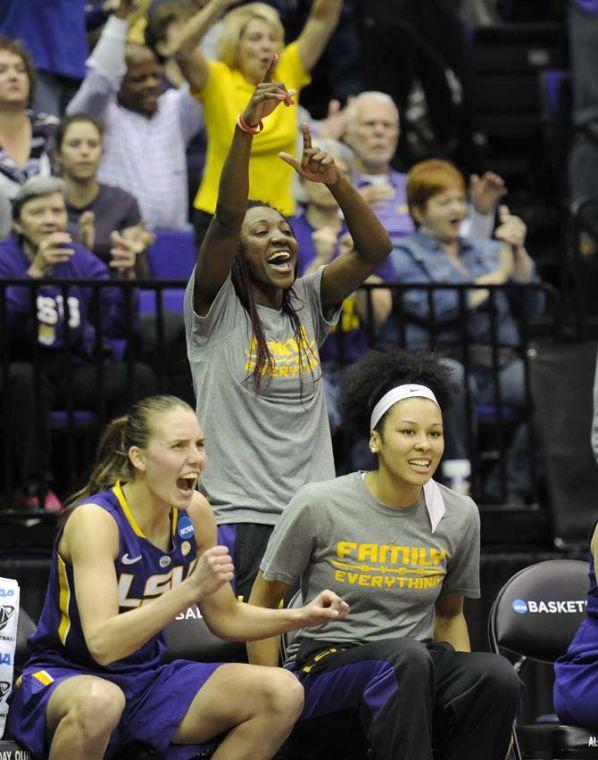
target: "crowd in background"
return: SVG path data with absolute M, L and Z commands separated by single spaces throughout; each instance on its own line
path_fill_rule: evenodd
M 47 457 L 51 456 L 50 410 L 64 405 L 63 313 L 68 308 L 71 346 L 77 365 L 71 389 L 80 408 L 94 408 L 97 398 L 92 360 L 94 348 L 92 300 L 84 288 L 70 291 L 67 305 L 52 278 L 88 278 L 113 281 L 151 278 L 148 251 L 161 230 L 193 231 L 199 246 L 216 209 L 218 184 L 236 119 L 261 77 L 264 62 L 278 54 L 277 75 L 295 93 L 296 106 L 278 109 L 254 144 L 250 169 L 250 197 L 269 202 L 287 216 L 300 247 L 299 275 L 308 274 L 329 263 L 352 243 L 337 203 L 325 186 L 297 180 L 278 152 L 301 155 L 301 123 L 308 123 L 315 144 L 327 151 L 376 213 L 394 244 L 390 258 L 367 280 L 371 283 L 513 285 L 496 296 L 481 288 L 467 294 L 465 306 L 471 370 L 464 379 L 459 294 L 440 289 L 431 300 L 425 290 L 412 289 L 399 303 L 391 288 L 376 287 L 368 300 L 361 291 L 344 301 L 340 334 L 332 334 L 321 353 L 328 413 L 333 433 L 343 425 L 337 403 L 339 371 L 362 355 L 372 338 L 397 342 L 400 330 L 408 349 L 428 348 L 432 341 L 454 372 L 461 391 L 447 422 L 447 460 L 468 460 L 466 383 L 477 404 L 492 403 L 497 372 L 503 401 L 516 409 L 526 405 L 519 333 L 511 297 L 519 285 L 538 282 L 536 267 L 525 247 L 526 225 L 505 206 L 506 182 L 480 164 L 484 136 L 474 131 L 470 64 L 465 43 L 469 23 L 497 20 L 505 4 L 488 2 L 393 3 L 390 25 L 400 22 L 409 42 L 378 80 L 364 76 L 364 59 L 376 57 L 361 26 L 362 6 L 355 0 L 323 0 L 240 4 L 237 0 L 121 0 L 52 3 L 0 2 L 0 277 L 38 280 L 37 333 L 43 368 L 42 388 L 34 383 L 29 329 L 31 305 L 22 288 L 8 287 L 6 303 L 10 340 L 10 387 L 20 400 L 17 481 L 26 501 L 36 503 L 41 481 L 52 484 L 50 462 L 39 463 L 34 455 L 41 426 Z M 108 416 L 119 414 L 128 373 L 112 342 L 122 337 L 127 318 L 142 343 L 141 361 L 134 363 L 133 400 L 155 393 L 158 380 L 142 345 L 148 328 L 138 316 L 135 291 L 130 304 L 117 286 L 103 289 L 102 328 L 109 367 Z M 578 188 L 594 159 L 597 98 L 591 95 L 592 52 L 576 43 L 576 122 L 581 129 L 572 160 L 572 188 Z M 423 89 L 433 136 L 429 158 L 404 173 L 396 170 L 401 154 L 401 121 L 415 84 Z M 523 501 L 530 499 L 529 477 L 520 464 L 529 456 L 525 421 L 512 432 L 507 461 L 508 498 Z M 577 0 L 571 4 L 571 33 L 577 41 L 598 17 L 598 2 Z M 327 108 L 304 109 L 300 92 L 313 81 L 326 92 Z M 350 466 L 360 465 L 367 456 L 357 444 L 348 455 Z M 499 362 L 489 354 L 491 333 L 498 331 Z M 486 484 L 489 499 L 500 499 L 495 475 Z M 182 316 L 172 314 L 174 342 L 182 328 Z M 58 506 L 51 489 L 46 491 L 45 506 Z M 596 194 L 586 183 L 573 197 Z

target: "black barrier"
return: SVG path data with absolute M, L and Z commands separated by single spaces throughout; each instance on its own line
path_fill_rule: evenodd
M 0 473 L 4 508 L 16 508 L 21 491 L 30 488 L 23 496 L 42 495 L 49 484 L 62 497 L 77 488 L 86 478 L 100 431 L 116 407 L 127 407 L 139 391 L 138 375 L 153 376 L 153 392 L 172 392 L 172 365 L 185 366 L 184 336 L 174 348 L 168 345 L 172 330 L 166 335 L 167 318 L 173 318 L 179 339 L 182 331 L 181 298 L 176 305 L 176 315 L 165 306 L 165 296 L 184 289 L 186 281 L 127 281 L 49 280 L 54 291 L 53 318 L 60 321 L 64 340 L 58 351 L 51 342 L 52 331 L 42 316 L 44 282 L 9 278 L 0 282 L 0 372 L 3 446 Z M 410 349 L 409 330 L 415 320 L 404 300 L 415 290 L 427 291 L 428 314 L 425 324 L 419 321 L 427 336 L 426 348 L 436 349 L 439 353 L 459 357 L 465 376 L 464 391 L 467 414 L 467 449 L 472 464 L 474 496 L 483 496 L 479 474 L 485 469 L 484 456 L 494 457 L 493 466 L 499 469 L 502 502 L 508 499 L 506 484 L 506 454 L 513 423 L 529 420 L 532 406 L 529 378 L 528 351 L 532 341 L 539 337 L 552 340 L 559 337 L 562 323 L 559 297 L 552 287 L 537 283 L 512 287 L 497 286 L 373 283 L 364 286 L 365 302 L 362 319 L 366 345 L 371 346 L 382 340 L 384 331 L 375 324 L 373 294 L 377 289 L 391 290 L 393 307 L 385 328 L 394 325 L 395 341 Z M 510 350 L 523 361 L 526 407 L 515 412 L 503 401 L 498 379 L 502 360 L 496 300 L 503 291 L 511 295 L 517 293 L 519 342 Z M 485 312 L 489 320 L 489 358 L 493 384 L 493 401 L 483 420 L 476 408 L 471 379 L 474 368 L 469 292 L 481 289 L 489 292 Z M 457 292 L 458 313 L 452 322 L 454 342 L 447 346 L 443 336 L 446 325 L 437 313 L 435 293 L 448 289 Z M 14 367 L 17 361 L 29 365 L 33 384 L 32 409 L 15 409 Z M 28 326 L 16 329 L 11 321 L 8 302 L 13 288 L 29 290 Z M 31 456 L 37 466 L 27 474 L 18 459 L 26 433 L 25 420 L 36 427 Z M 107 288 L 119 290 L 119 317 L 107 333 L 103 299 Z M 337 332 L 339 364 L 342 369 L 351 359 L 346 346 L 347 337 L 341 325 Z M 76 311 L 81 305 L 70 299 L 74 288 L 88 293 L 87 311 L 77 323 Z M 537 461 L 531 458 L 532 501 L 538 497 Z M 490 451 L 479 448 L 480 428 L 490 429 Z M 143 326 L 151 322 L 152 344 L 144 343 Z M 81 325 L 84 320 L 92 329 L 82 345 Z M 527 425 L 530 451 L 534 451 L 533 425 Z M 530 300 L 542 301 L 542 309 L 530 310 Z M 44 445 L 52 447 L 53 461 L 49 461 Z M 114 389 L 116 376 L 120 378 L 117 403 Z M 183 379 L 183 389 L 191 388 L 190 376 Z M 82 366 L 91 368 L 92 372 L 82 373 Z M 148 297 L 156 301 L 148 307 Z M 29 475 L 33 482 L 22 482 Z

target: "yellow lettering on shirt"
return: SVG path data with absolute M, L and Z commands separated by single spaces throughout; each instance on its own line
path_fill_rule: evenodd
M 293 377 L 302 374 L 312 374 L 320 365 L 318 353 L 315 340 L 309 340 L 305 328 L 301 326 L 298 337 L 294 337 L 282 342 L 272 341 L 267 341 L 267 346 L 273 361 L 273 366 L 271 370 L 271 378 Z M 247 358 L 245 368 L 246 372 L 250 374 L 254 371 L 257 360 L 257 341 L 253 336 L 249 349 L 246 353 Z M 265 366 L 263 372 L 270 374 L 270 370 Z
M 432 546 L 404 546 L 393 544 L 360 543 L 349 541 L 339 541 L 336 546 L 336 557 L 332 562 L 335 568 L 334 579 L 340 584 L 356 585 L 363 587 L 412 590 L 419 590 L 435 588 L 443 582 L 446 571 L 447 550 Z

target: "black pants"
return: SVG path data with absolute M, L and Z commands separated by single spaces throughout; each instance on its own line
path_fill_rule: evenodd
M 41 376 L 37 388 L 34 379 L 34 373 L 32 364 L 24 362 L 14 362 L 8 366 L 8 381 L 5 385 L 0 377 L 0 395 L 2 403 L 3 432 L 2 467 L 0 478 L 0 489 L 12 490 L 17 487 L 26 489 L 48 481 L 50 477 L 51 444 L 48 420 L 50 407 L 51 387 L 47 378 Z
M 274 526 L 249 523 L 234 523 L 218 525 L 218 544 L 227 546 L 235 567 L 235 577 L 232 585 L 237 597 L 247 601 L 250 595 L 255 578 L 257 574 L 271 534 Z
M 410 638 L 383 640 L 346 649 L 328 653 L 321 649 L 305 658 L 301 650 L 294 670 L 305 688 L 305 707 L 297 729 L 315 737 L 318 744 L 327 733 L 326 724 L 336 713 L 344 712 L 349 720 L 352 712 L 357 715 L 371 751 L 371 760 L 488 760 L 504 760 L 510 743 L 512 725 L 519 705 L 521 684 L 511 665 L 506 659 L 494 654 L 455 652 L 449 644 L 432 642 L 426 644 Z

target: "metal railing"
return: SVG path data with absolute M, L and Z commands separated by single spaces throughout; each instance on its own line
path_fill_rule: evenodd
M 14 506 L 14 495 L 24 484 L 18 482 L 14 451 L 15 437 L 26 432 L 13 429 L 19 410 L 15 410 L 12 367 L 16 361 L 27 362 L 31 368 L 33 388 L 33 416 L 36 427 L 35 440 L 39 447 L 48 436 L 44 428 L 49 426 L 55 449 L 58 444 L 62 472 L 57 487 L 62 496 L 71 492 L 85 479 L 98 437 L 107 420 L 106 380 L 116 363 L 126 368 L 122 402 L 127 403 L 134 398 L 136 372 L 140 360 L 151 367 L 159 393 L 169 390 L 170 361 L 166 343 L 166 323 L 170 315 L 164 304 L 166 291 L 183 290 L 185 281 L 111 281 L 65 280 L 38 281 L 7 279 L 0 281 L 0 396 L 3 419 L 0 470 L 0 488 L 5 509 Z M 482 465 L 477 439 L 477 428 L 486 423 L 490 426 L 504 494 L 506 478 L 505 463 L 513 412 L 503 401 L 498 377 L 501 364 L 499 297 L 516 291 L 499 286 L 409 284 L 365 284 L 365 313 L 362 328 L 369 346 L 381 340 L 382 332 L 374 323 L 373 293 L 380 288 L 392 290 L 393 310 L 386 327 L 394 325 L 396 342 L 409 349 L 409 327 L 415 324 L 428 335 L 427 347 L 442 352 L 459 350 L 465 376 L 468 448 L 475 473 Z M 520 410 L 522 419 L 528 418 L 533 406 L 529 378 L 529 353 L 538 334 L 558 338 L 563 322 L 558 294 L 549 285 L 535 284 L 517 286 L 519 341 L 513 349 L 524 363 L 525 409 Z M 471 340 L 472 311 L 468 307 L 468 292 L 480 289 L 488 290 L 487 306 L 484 310 L 489 326 L 488 347 L 493 383 L 493 409 L 487 420 L 477 420 L 471 381 L 474 368 Z M 50 342 L 40 343 L 45 323 L 40 316 L 39 299 L 48 285 L 54 289 L 54 316 L 64 338 L 60 351 L 53 352 Z M 106 288 L 119 288 L 121 295 L 121 325 L 108 335 L 103 324 L 101 292 Z M 77 408 L 72 380 L 82 361 L 94 367 L 94 385 L 91 403 L 85 408 Z M 50 356 L 54 369 L 60 366 L 63 403 L 55 405 L 48 421 L 44 406 L 45 368 Z M 445 342 L 447 323 L 438 318 L 435 295 L 447 290 L 457 292 L 458 312 L 450 325 L 455 343 L 449 346 Z M 73 289 L 89 293 L 85 318 L 93 328 L 83 354 L 78 327 L 73 327 Z M 155 337 L 155 351 L 148 352 L 140 340 L 139 301 L 147 301 L 144 291 L 155 292 L 155 309 L 143 319 L 150 320 Z M 28 289 L 28 310 L 15 330 L 14 318 L 9 318 L 9 300 L 11 288 Z M 425 320 L 412 313 L 405 297 L 416 290 L 426 292 L 427 314 Z M 346 336 L 341 327 L 336 334 L 341 366 L 348 362 L 345 346 Z M 544 301 L 541 313 L 529 305 L 534 298 Z M 39 493 L 47 486 L 45 473 L 39 471 Z M 537 475 L 532 473 L 533 499 L 537 497 Z M 529 424 L 530 448 L 533 452 L 533 425 Z M 44 452 L 37 451 L 37 461 L 44 462 Z

